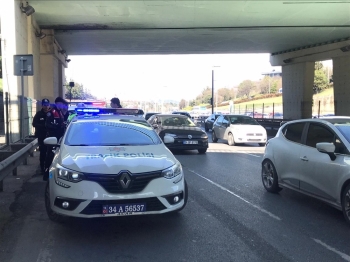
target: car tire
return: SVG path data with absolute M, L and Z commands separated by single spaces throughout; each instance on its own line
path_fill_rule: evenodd
M 188 189 L 186 179 L 184 182 L 185 185 L 184 192 L 185 197 L 184 195 L 184 205 L 180 208 L 171 212 L 172 213 L 177 213 L 184 209 L 187 204 L 188 198 Z
M 212 140 L 213 142 L 217 142 L 218 140 L 218 138 L 216 136 L 214 131 L 212 131 Z
M 205 154 L 207 150 L 207 148 L 203 148 L 205 149 L 198 149 L 199 154 Z
M 230 146 L 234 146 L 235 144 L 234 138 L 232 133 L 229 133 L 228 136 L 228 145 Z
M 205 131 L 208 132 L 209 130 L 208 126 L 205 124 Z
M 259 143 L 259 146 L 264 147 L 266 144 L 267 143 Z
M 47 182 L 45 189 L 45 205 L 47 214 L 50 220 L 54 221 L 55 222 L 63 222 L 65 218 L 64 216 L 60 215 L 52 210 L 51 208 L 50 197 L 49 182 Z
M 269 192 L 273 193 L 277 193 L 283 189 L 279 187 L 278 182 L 278 176 L 275 168 L 273 164 L 270 160 L 264 160 L 262 164 L 262 169 L 261 173 L 262 177 L 262 182 L 265 189 Z
M 347 223 L 350 223 L 350 185 L 349 183 L 343 191 L 342 194 L 341 204 L 342 202 L 342 208 L 343 214 Z

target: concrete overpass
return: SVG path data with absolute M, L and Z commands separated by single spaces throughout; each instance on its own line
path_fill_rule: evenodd
M 4 74 L 4 91 L 10 92 L 12 96 L 21 95 L 20 78 L 13 75 L 13 54 L 33 54 L 35 75 L 26 78 L 24 96 L 36 99 L 44 97 L 52 98 L 63 94 L 64 68 L 68 66 L 69 55 L 146 54 L 201 54 L 224 53 L 270 53 L 272 66 L 282 66 L 283 76 L 283 94 L 284 116 L 290 118 L 305 118 L 311 116 L 314 72 L 314 61 L 333 59 L 333 69 L 335 112 L 339 115 L 350 115 L 350 89 L 350 1 L 329 0 L 305 1 L 300 0 L 248 1 L 181 1 L 156 1 L 152 0 L 136 1 L 100 1 L 32 0 L 27 3 L 36 11 L 27 16 L 32 11 L 24 1 L 12 0 L 1 0 L 0 6 L 1 24 L 1 40 Z

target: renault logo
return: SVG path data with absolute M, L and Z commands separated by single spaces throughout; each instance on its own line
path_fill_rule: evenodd
M 188 138 L 191 139 L 192 139 L 192 135 L 188 135 Z
M 131 178 L 129 174 L 127 173 L 122 173 L 119 179 L 119 181 L 123 189 L 127 189 L 129 186 L 131 182 Z

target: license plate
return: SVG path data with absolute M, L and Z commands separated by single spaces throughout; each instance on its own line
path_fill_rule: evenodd
M 108 205 L 103 205 L 102 212 L 104 214 L 108 214 L 127 215 L 131 215 L 136 213 L 145 212 L 146 210 L 146 204 L 144 203 L 139 203 L 135 204 L 128 204 Z
M 183 141 L 184 144 L 198 144 L 198 141 Z

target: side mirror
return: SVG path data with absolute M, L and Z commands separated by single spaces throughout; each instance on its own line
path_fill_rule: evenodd
M 49 137 L 45 139 L 43 140 L 45 141 L 43 141 L 45 145 L 57 145 L 57 138 L 55 137 Z
M 335 145 L 332 143 L 323 142 L 321 143 L 317 143 L 316 146 L 317 150 L 321 153 L 323 153 L 328 154 L 331 160 L 333 161 L 337 158 L 336 157 L 334 153 L 335 149 Z

